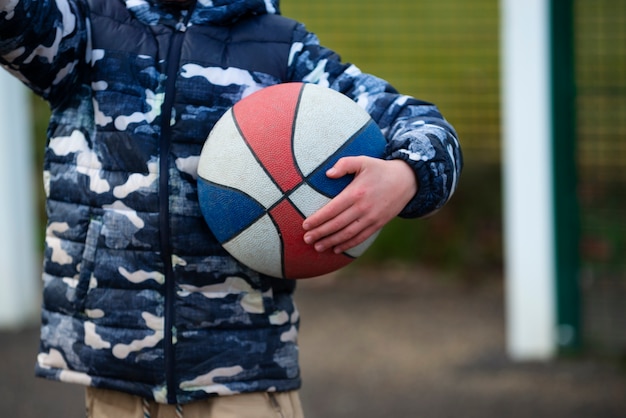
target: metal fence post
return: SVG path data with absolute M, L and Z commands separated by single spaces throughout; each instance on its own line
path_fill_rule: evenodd
M 580 224 L 577 193 L 576 140 L 576 101 L 574 47 L 574 21 L 573 0 L 551 0 L 551 41 L 552 103 L 553 185 L 554 201 L 557 317 L 557 342 L 560 349 L 568 351 L 580 348 L 582 338 L 580 312 L 581 299 L 579 281 L 579 238 Z
M 505 256 L 506 340 L 508 354 L 515 360 L 547 360 L 554 355 L 556 347 L 556 332 L 554 228 L 552 178 L 552 143 L 550 77 L 550 0 L 501 0 L 501 37 L 503 164 Z

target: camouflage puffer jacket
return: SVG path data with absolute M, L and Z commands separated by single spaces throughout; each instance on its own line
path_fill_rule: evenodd
M 433 105 L 399 94 L 384 81 L 361 72 L 324 47 L 301 24 L 279 15 L 277 0 L 199 0 L 192 12 L 164 12 L 151 0 L 0 0 L 0 63 L 50 103 L 52 111 L 45 154 L 44 175 L 48 222 L 45 242 L 41 344 L 35 372 L 40 377 L 123 391 L 165 403 L 183 403 L 212 396 L 254 391 L 285 391 L 300 387 L 297 340 L 299 316 L 292 299 L 294 281 L 267 278 L 238 264 L 219 246 L 201 217 L 196 194 L 197 161 L 204 141 L 215 122 L 235 102 L 258 89 L 282 82 L 301 81 L 329 86 L 350 96 L 369 112 L 389 140 L 387 158 L 405 159 L 415 170 L 420 190 L 400 216 L 421 217 L 441 207 L 451 196 L 461 169 L 461 152 L 453 130 Z

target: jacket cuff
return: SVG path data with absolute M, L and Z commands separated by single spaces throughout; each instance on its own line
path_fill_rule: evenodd
M 399 214 L 398 216 L 404 218 L 413 218 L 424 217 L 433 214 L 445 204 L 451 194 L 450 186 L 447 181 L 452 178 L 452 173 L 447 172 L 446 168 L 450 162 L 438 158 L 430 159 L 426 161 L 419 159 L 415 159 L 411 152 L 405 149 L 400 149 L 393 152 L 385 158 L 388 160 L 397 159 L 402 160 L 409 164 L 415 173 L 418 190 L 416 194 Z

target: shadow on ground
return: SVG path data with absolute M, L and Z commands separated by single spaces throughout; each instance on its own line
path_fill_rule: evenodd
M 499 280 L 486 280 L 474 285 L 436 278 L 426 272 L 415 270 L 358 271 L 349 269 L 339 274 L 300 282 L 297 299 L 301 315 L 301 359 L 303 380 L 302 399 L 307 418 L 457 418 L 626 418 L 626 372 L 608 361 L 586 358 L 562 360 L 546 363 L 512 363 L 505 357 L 502 288 Z M 38 330 L 31 328 L 22 331 L 0 333 L 0 355 L 3 361 L 0 377 L 0 410 L 3 416 L 14 418 L 68 418 L 84 416 L 82 388 L 33 378 L 33 365 L 37 347 Z

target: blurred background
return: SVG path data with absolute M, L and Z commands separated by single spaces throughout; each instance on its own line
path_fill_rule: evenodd
M 575 267 L 567 280 L 576 295 L 568 308 L 576 313 L 579 338 L 572 346 L 561 347 L 556 356 L 542 361 L 512 361 L 506 351 L 505 238 L 503 223 L 503 165 L 501 101 L 501 2 L 497 0 L 380 1 L 376 0 L 282 0 L 282 14 L 304 22 L 326 45 L 340 53 L 343 59 L 385 79 L 402 92 L 436 104 L 459 133 L 466 162 L 458 191 L 446 207 L 430 218 L 417 221 L 399 219 L 388 225 L 365 255 L 343 271 L 318 279 L 301 282 L 298 296 L 302 319 L 301 346 L 304 384 L 302 395 L 307 417 L 529 417 L 626 417 L 626 0 L 572 0 L 572 9 L 572 108 L 570 148 L 561 158 L 572 158 L 575 202 L 557 214 L 576 220 L 568 239 L 576 254 L 569 263 Z M 31 376 L 37 345 L 37 330 L 35 321 L 19 328 L 0 332 L 0 354 L 4 360 L 0 380 L 0 408 L 10 416 L 82 416 L 81 388 L 36 381 Z M 32 97 L 34 178 L 38 207 L 37 243 L 42 242 L 44 215 L 40 175 L 48 110 L 42 100 Z M 533 33 L 537 22 L 528 21 L 528 31 Z M 34 394 L 34 399 L 24 400 L 23 393 Z M 533 160 L 528 158 L 528 170 L 533 170 Z
M 417 222 L 399 220 L 388 226 L 360 263 L 415 263 L 432 268 L 456 280 L 472 283 L 503 276 L 502 161 L 500 50 L 501 13 L 499 0 L 460 1 L 456 0 L 423 1 L 399 0 L 393 2 L 344 0 L 319 0 L 314 2 L 283 1 L 283 12 L 304 22 L 324 43 L 342 54 L 344 59 L 388 80 L 402 92 L 435 103 L 457 130 L 463 146 L 465 165 L 458 192 L 447 206 L 434 217 Z M 579 283 L 582 342 L 586 348 L 626 357 L 626 0 L 557 0 L 552 3 L 572 4 L 573 87 L 571 93 L 575 117 L 568 121 L 575 136 L 566 139 L 573 149 L 576 202 L 564 212 L 575 212 L 578 224 L 571 239 L 576 239 L 578 278 Z M 528 171 L 533 170 L 532 150 L 528 150 Z M 528 32 L 537 31 L 536 22 L 528 21 Z M 554 158 L 570 158 L 568 151 Z

